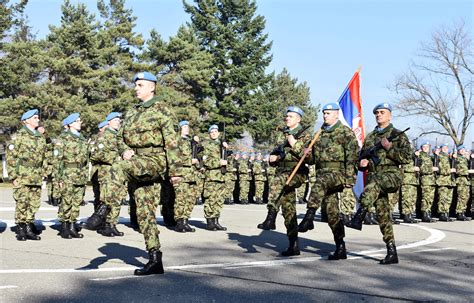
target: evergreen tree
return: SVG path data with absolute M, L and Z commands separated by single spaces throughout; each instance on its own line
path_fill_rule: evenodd
M 265 22 L 264 16 L 256 15 L 257 6 L 254 0 L 206 0 L 196 1 L 194 6 L 184 2 L 185 11 L 191 15 L 192 24 L 204 50 L 208 51 L 213 56 L 213 63 L 216 68 L 215 72 L 210 81 L 214 96 L 214 106 L 209 108 L 210 120 L 215 122 L 220 121 L 227 125 L 226 130 L 228 137 L 235 137 L 246 129 L 255 134 L 259 131 L 255 123 L 263 109 L 253 105 L 264 103 L 262 89 L 270 82 L 270 77 L 264 73 L 272 58 L 270 54 L 271 44 L 267 42 L 267 34 L 263 33 Z

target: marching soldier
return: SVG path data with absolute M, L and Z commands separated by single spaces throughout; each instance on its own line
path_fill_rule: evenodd
M 217 125 L 211 125 L 208 130 L 209 134 L 209 139 L 203 142 L 203 164 L 205 169 L 205 179 L 203 197 L 204 195 L 204 213 L 207 223 L 207 229 L 213 231 L 224 231 L 228 229 L 220 225 L 219 219 L 221 211 L 223 207 L 223 196 L 226 190 L 225 185 L 225 175 L 223 171 L 227 164 L 227 160 L 222 159 L 222 148 L 227 148 L 228 146 L 226 142 L 221 142 L 219 138 L 220 133 Z
M 419 156 L 420 160 L 421 191 L 422 199 L 421 206 L 422 218 L 422 222 L 431 222 L 435 221 L 431 217 L 431 210 L 434 198 L 435 189 L 435 185 L 434 172 L 438 170 L 438 168 L 433 167 L 433 163 L 429 154 L 430 150 L 430 142 L 426 142 L 421 145 L 421 151 Z
M 469 156 L 464 145 L 457 146 L 458 154 L 453 154 L 456 160 L 456 176 L 457 198 L 457 204 L 456 208 L 457 220 L 462 221 L 470 221 L 471 219 L 465 215 L 466 210 L 469 197 L 469 182 L 468 178 L 469 174 L 469 169 L 468 162 Z
M 41 201 L 41 189 L 43 174 L 47 164 L 46 154 L 47 148 L 45 139 L 36 129 L 39 123 L 39 112 L 36 108 L 26 112 L 21 116 L 21 120 L 23 127 L 13 136 L 13 140 L 8 146 L 6 153 L 6 160 L 8 176 L 13 185 L 13 197 L 16 203 L 15 216 L 15 223 L 17 224 L 16 237 L 18 241 L 33 240 L 40 240 L 39 233 L 34 223 L 36 214 L 39 209 Z
M 159 96 L 155 96 L 157 78 L 149 72 L 140 72 L 134 76 L 135 90 L 136 96 L 141 102 L 128 112 L 117 135 L 120 141 L 124 143 L 120 152 L 123 161 L 118 161 L 113 164 L 101 190 L 101 199 L 103 203 L 89 220 L 95 216 L 94 222 L 100 223 L 110 210 L 108 205 L 119 205 L 124 197 L 123 189 L 129 180 L 136 181 L 134 195 L 137 207 L 137 217 L 141 233 L 144 237 L 147 250 L 149 254 L 149 261 L 143 268 L 135 270 L 134 275 L 163 274 L 162 252 L 160 250 L 159 232 L 156 222 L 157 197 L 160 193 L 159 188 L 168 176 L 173 184 L 179 182 L 180 178 L 175 176 L 175 171 L 179 161 L 176 154 L 177 146 L 177 135 L 174 129 L 175 122 L 173 114 Z
M 402 202 L 402 206 L 403 222 L 409 224 L 416 223 L 416 221 L 413 214 L 415 210 L 416 203 L 417 197 L 417 188 L 419 184 L 418 173 L 420 168 L 414 164 L 416 155 L 412 152 L 413 157 L 411 158 L 413 159 L 410 163 L 402 165 L 403 175 L 403 179 L 401 188 Z
M 197 157 L 198 151 L 198 143 L 194 139 L 190 137 L 190 129 L 189 122 L 185 120 L 179 122 L 179 125 L 181 132 L 179 143 L 179 156 L 182 160 L 182 165 L 177 170 L 176 175 L 182 177 L 182 181 L 174 185 L 175 195 L 174 218 L 178 224 L 175 227 L 175 231 L 180 232 L 193 232 L 196 230 L 190 226 L 188 222 L 195 204 L 198 190 L 196 185 L 197 171 L 199 168 L 199 161 Z
M 95 161 L 95 159 L 91 158 L 92 169 L 91 172 L 91 177 L 90 179 L 94 196 L 94 210 L 97 209 L 100 202 L 100 186 L 98 174 L 100 167 L 104 165 L 99 162 Z M 93 151 L 96 149 L 97 142 L 99 137 L 103 135 L 107 126 L 108 122 L 105 120 L 98 124 L 99 132 L 91 137 L 90 142 L 90 150 Z
M 316 179 L 312 186 L 311 194 L 308 202 L 306 215 L 299 225 L 298 232 L 305 232 L 314 228 L 314 218 L 316 210 L 320 207 L 322 201 L 326 199 L 326 203 L 328 218 L 328 224 L 333 233 L 336 249 L 334 253 L 329 256 L 329 260 L 333 260 L 346 259 L 347 257 L 344 239 L 345 233 L 343 221 L 340 218 L 340 209 L 338 195 L 345 188 L 351 189 L 355 183 L 357 175 L 358 144 L 354 132 L 348 127 L 343 125 L 339 120 L 339 112 L 340 106 L 336 103 L 328 103 L 322 108 L 324 122 L 319 140 L 314 145 L 308 160 L 311 164 L 315 163 L 316 171 Z
M 412 150 L 407 137 L 404 133 L 394 128 L 391 123 L 392 115 L 392 108 L 390 104 L 386 103 L 381 103 L 376 106 L 373 111 L 377 123 L 377 127 L 366 138 L 360 154 L 365 157 L 359 161 L 359 170 L 368 170 L 368 180 L 360 199 L 360 207 L 357 211 L 348 227 L 362 230 L 362 222 L 369 207 L 375 205 L 378 217 L 380 229 L 383 235 L 383 239 L 387 247 L 387 254 L 385 258 L 379 262 L 382 264 L 389 264 L 398 263 L 398 259 L 393 231 L 391 216 L 391 206 L 388 200 L 388 193 L 396 192 L 400 187 L 403 181 L 402 172 L 399 166 L 410 163 L 412 154 Z M 369 157 L 365 158 L 366 154 L 370 155 L 367 150 L 377 147 L 376 153 L 378 158 Z
M 449 216 L 449 211 L 451 204 L 453 196 L 453 183 L 451 178 L 451 174 L 456 171 L 450 167 L 450 161 L 448 153 L 449 152 L 449 148 L 448 144 L 442 144 L 441 147 L 441 151 L 439 155 L 438 174 L 436 184 L 438 188 L 438 195 L 439 199 L 438 206 L 439 220 L 441 221 L 448 222 L 452 221 Z
M 235 151 L 232 156 L 228 157 L 227 162 L 227 171 L 225 175 L 225 182 L 226 190 L 225 195 L 224 204 L 234 204 L 234 191 L 236 187 L 236 185 L 238 181 L 238 160 L 240 157 L 240 152 L 236 151 Z
M 286 126 L 280 137 L 282 143 L 276 148 L 272 152 L 269 159 L 270 165 L 276 166 L 276 172 L 270 184 L 269 197 L 267 206 L 268 212 L 267 217 L 264 222 L 258 225 L 258 228 L 267 230 L 271 229 L 275 229 L 275 221 L 278 211 L 281 205 L 289 242 L 289 248 L 281 253 L 282 256 L 291 256 L 300 254 L 298 239 L 298 224 L 296 214 L 295 189 L 300 187 L 304 182 L 308 173 L 306 166 L 302 165 L 287 187 L 285 184 L 291 173 L 304 153 L 304 145 L 310 140 L 310 136 L 305 132 L 300 123 L 304 113 L 298 106 L 291 106 L 287 108 L 285 120 Z
M 74 113 L 63 119 L 63 125 L 68 127 L 68 131 L 61 134 L 55 144 L 53 154 L 59 164 L 59 169 L 57 177 L 60 182 L 60 186 L 62 190 L 62 201 L 59 207 L 58 214 L 58 218 L 61 223 L 60 236 L 65 239 L 78 238 L 84 237 L 78 230 L 76 226 L 76 220 L 79 215 L 80 206 L 83 201 L 86 185 L 88 178 L 88 165 L 89 147 L 87 141 L 80 132 L 82 127 L 82 123 L 79 113 Z
M 238 176 L 240 188 L 239 193 L 239 202 L 242 204 L 249 204 L 249 198 L 250 183 L 252 179 L 252 172 L 251 165 L 248 152 L 242 152 L 242 157 L 238 161 L 239 165 L 238 166 L 238 172 L 239 176 Z
M 255 194 L 254 199 L 253 199 L 256 204 L 263 204 L 263 198 L 264 188 L 266 176 L 266 162 L 262 162 L 263 158 L 261 152 L 257 153 L 257 154 L 255 162 L 253 164 L 253 173 L 255 181 Z

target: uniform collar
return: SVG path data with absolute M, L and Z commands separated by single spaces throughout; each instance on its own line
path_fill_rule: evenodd
M 391 122 L 387 127 L 383 128 L 381 128 L 377 126 L 375 128 L 375 132 L 378 134 L 383 134 L 393 129 L 393 126 Z
M 338 128 L 341 124 L 341 123 L 339 119 L 336 123 L 331 126 L 327 126 L 323 125 L 322 127 L 325 132 L 331 132 Z
M 35 136 L 36 137 L 40 137 L 41 135 L 37 130 L 33 130 L 28 127 L 25 124 L 23 127 L 26 131 L 27 132 L 31 135 Z
M 66 133 L 69 134 L 70 136 L 74 136 L 72 137 L 80 139 L 82 140 L 86 140 L 85 139 L 80 132 L 75 133 L 70 130 Z
M 117 134 L 117 131 L 115 129 L 108 127 L 104 130 L 110 132 L 113 134 Z
M 302 128 L 301 124 L 298 124 L 297 127 L 296 127 L 293 129 L 288 131 L 289 136 L 290 135 L 294 135 L 298 133 Z
M 156 95 L 154 96 L 153 97 L 153 98 L 147 101 L 140 104 L 139 103 L 139 107 L 149 108 L 150 107 L 159 101 L 159 99 Z

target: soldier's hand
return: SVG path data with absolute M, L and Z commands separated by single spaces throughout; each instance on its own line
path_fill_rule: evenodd
M 288 135 L 287 138 L 287 140 L 291 147 L 293 147 L 297 140 L 295 139 L 293 135 Z
M 134 156 L 135 152 L 132 150 L 126 150 L 123 154 L 122 156 L 124 160 L 129 160 Z
M 227 149 L 228 147 L 228 146 L 227 142 L 223 142 L 222 145 L 223 147 Z
M 16 179 L 12 181 L 12 184 L 15 188 L 18 184 L 18 183 L 17 179 Z
M 270 155 L 269 160 L 269 162 L 274 162 L 278 161 L 278 156 L 276 155 Z
M 415 165 L 414 170 L 415 172 L 419 172 L 420 171 L 420 167 L 416 166 Z
M 439 168 L 438 167 L 434 167 L 431 169 L 435 172 L 439 171 Z
M 175 185 L 182 181 L 182 177 L 171 177 L 170 180 L 173 185 Z
M 196 134 L 193 138 L 193 139 L 195 142 L 199 142 L 200 139 L 199 138 Z
M 311 153 L 312 149 L 310 148 L 305 148 L 304 151 L 304 155 L 307 156 Z
M 457 153 L 453 153 L 452 156 L 453 158 L 457 158 Z
M 198 164 L 199 162 L 199 160 L 195 158 L 192 159 L 192 164 Z
M 226 166 L 227 164 L 227 160 L 225 160 L 221 159 L 220 162 L 221 167 L 222 166 Z
M 369 160 L 365 159 L 362 159 L 360 162 L 359 166 L 362 167 L 367 167 L 369 163 Z
M 389 150 L 391 148 L 392 144 L 387 138 L 382 138 L 381 143 L 382 146 L 385 150 Z

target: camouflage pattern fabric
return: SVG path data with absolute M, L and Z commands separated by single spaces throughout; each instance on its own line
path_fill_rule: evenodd
M 414 169 L 415 168 L 413 160 L 408 164 L 402 165 L 403 175 L 403 180 L 401 189 L 402 203 L 402 214 L 406 215 L 411 214 L 415 211 L 416 202 L 417 198 L 417 188 L 419 184 L 419 181 L 417 177 L 417 174 Z
M 89 153 L 87 141 L 81 134 L 77 135 L 69 131 L 61 134 L 55 143 L 53 154 L 59 166 L 56 177 L 62 183 L 61 194 L 62 200 L 58 212 L 58 218 L 60 222 L 67 222 L 74 223 L 79 215 L 80 206 L 83 201 L 83 197 L 85 192 L 85 187 L 88 180 L 88 157 Z
M 253 164 L 253 172 L 255 183 L 255 192 L 254 201 L 258 198 L 262 200 L 263 202 L 264 187 L 266 179 L 266 172 L 265 167 L 266 163 L 259 160 L 256 160 Z
M 354 193 L 352 188 L 344 188 L 342 192 L 339 196 L 340 201 L 339 205 L 340 209 L 340 212 L 344 215 L 349 215 L 354 213 L 356 204 L 356 197 Z
M 403 180 L 403 175 L 399 166 L 410 163 L 412 156 L 412 151 L 407 135 L 403 134 L 392 142 L 392 146 L 388 151 L 382 149 L 377 152 L 381 162 L 378 166 L 375 166 L 372 160 L 369 160 L 368 171 L 368 180 L 360 199 L 361 205 L 365 208 L 369 208 L 375 204 L 376 211 L 380 229 L 383 235 L 383 239 L 385 243 L 392 241 L 395 243 L 391 218 L 391 206 L 388 200 L 388 193 L 396 192 L 402 184 Z M 383 138 L 389 137 L 395 130 L 392 124 L 381 130 L 375 129 L 366 138 L 362 150 L 363 152 L 378 143 Z
M 39 132 L 31 130 L 24 125 L 12 138 L 15 138 L 8 145 L 6 152 L 6 166 L 8 175 L 10 180 L 17 184 L 13 187 L 13 197 L 16 203 L 15 220 L 16 223 L 33 223 L 40 205 L 41 187 L 43 175 L 47 168 L 47 158 L 46 160 L 47 148 L 45 138 Z
M 203 196 L 204 198 L 204 215 L 206 219 L 211 218 L 219 218 L 222 208 L 223 208 L 224 196 L 226 192 L 225 176 L 221 171 L 221 164 L 220 166 L 221 154 L 220 148 L 221 142 L 219 139 L 214 140 L 208 139 L 203 142 L 204 151 L 203 149 L 203 163 L 205 170 L 205 179 Z
M 135 155 L 129 160 L 118 161 L 113 164 L 101 190 L 101 200 L 109 205 L 117 205 L 124 197 L 124 192 L 121 188 L 125 188 L 128 181 L 136 182 L 136 188 L 134 194 L 137 210 L 137 218 L 141 233 L 143 234 L 148 251 L 160 248 L 159 231 L 156 222 L 156 210 L 161 189 L 161 184 L 167 175 L 175 176 L 176 169 L 180 164 L 177 155 L 177 135 L 174 129 L 176 122 L 174 115 L 156 95 L 153 98 L 136 106 L 128 112 L 117 135 L 121 144 L 120 155 L 124 150 L 131 149 L 135 151 Z
M 238 172 L 237 165 L 237 161 L 233 158 L 235 157 L 228 157 L 227 161 L 228 161 L 227 167 L 227 171 L 225 175 L 225 185 L 226 189 L 224 197 L 229 199 L 233 199 L 233 193 L 236 186 L 236 183 L 238 179 L 237 170 Z
M 452 182 L 450 169 L 451 169 L 449 156 L 445 153 L 441 152 L 439 156 L 439 163 L 438 168 L 439 166 L 438 176 L 436 180 L 436 184 L 438 187 L 438 195 L 439 199 L 438 206 L 438 213 L 448 213 L 451 205 L 453 194 L 453 182 Z
M 427 153 L 421 151 L 419 156 L 421 164 L 420 165 L 421 187 L 421 193 L 422 197 L 421 210 L 423 212 L 427 211 L 428 213 L 431 210 L 433 203 L 435 191 L 435 182 L 433 170 L 432 171 L 433 166 L 431 158 Z
M 239 199 L 240 201 L 244 200 L 248 200 L 250 187 L 250 183 L 252 179 L 251 174 L 252 172 L 251 165 L 248 159 L 245 159 L 241 158 L 237 161 L 239 162 L 238 168 L 239 180 L 239 189 L 240 187 L 239 195 Z
M 456 213 L 461 213 L 466 211 L 467 205 L 469 198 L 469 191 L 468 168 L 468 159 L 462 155 L 458 155 L 456 159 L 456 176 L 457 198 Z

